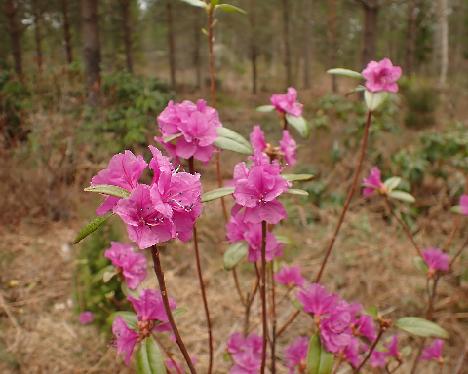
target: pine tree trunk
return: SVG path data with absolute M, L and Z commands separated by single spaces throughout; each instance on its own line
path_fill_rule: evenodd
M 252 93 L 255 95 L 257 92 L 257 59 L 258 51 L 257 53 L 256 32 L 256 0 L 251 0 L 250 17 L 250 23 L 251 33 L 250 44 L 251 51 L 250 51 L 252 75 Z
M 82 30 L 83 50 L 86 74 L 88 98 L 89 104 L 94 106 L 98 105 L 100 86 L 100 46 L 99 35 L 98 12 L 98 0 L 81 0 Z
M 363 2 L 364 16 L 364 34 L 362 58 L 362 63 L 365 67 L 370 60 L 375 59 L 376 53 L 376 48 L 377 26 L 379 6 L 378 5 L 378 0 L 368 0 L 365 2 Z
M 36 62 L 39 73 L 42 71 L 43 56 L 42 51 L 42 38 L 40 25 L 41 21 L 41 13 L 38 7 L 37 0 L 32 0 L 32 10 L 34 22 L 34 36 L 35 42 L 36 58 Z
M 126 62 L 128 72 L 133 73 L 133 67 L 132 44 L 132 36 L 131 19 L 131 15 L 130 0 L 120 0 L 121 9 L 122 23 L 124 43 Z
M 290 39 L 289 27 L 290 17 L 289 0 L 282 0 L 283 8 L 283 21 L 284 53 L 284 60 L 286 72 L 286 86 L 288 87 L 293 85 L 292 68 L 291 54 Z
M 175 90 L 176 88 L 176 57 L 174 27 L 173 23 L 172 4 L 172 0 L 166 0 L 166 5 L 167 27 L 167 33 L 169 49 L 170 78 L 171 82 L 172 89 Z
M 4 7 L 4 11 L 5 17 L 7 21 L 7 28 L 10 36 L 11 46 L 12 53 L 14 61 L 15 71 L 18 77 L 21 79 L 23 74 L 22 67 L 22 61 L 21 38 L 22 30 L 18 18 L 18 5 L 15 0 L 5 0 Z
M 69 20 L 68 11 L 68 0 L 62 0 L 61 2 L 63 22 L 63 30 L 64 42 L 66 58 L 68 64 L 72 63 L 73 59 L 73 54 L 71 42 L 70 24 Z
M 417 8 L 416 0 L 410 0 L 408 4 L 407 15 L 407 31 L 406 40 L 405 63 L 406 67 L 405 74 L 409 76 L 413 73 L 414 66 L 414 62 L 415 44 L 417 28 L 416 21 L 416 6 Z
M 201 13 L 199 9 L 195 8 L 193 11 L 194 14 L 193 17 L 194 45 L 193 50 L 193 64 L 195 68 L 195 75 L 196 89 L 200 89 L 202 85 L 202 68 L 200 48 L 201 48 L 201 22 L 200 13 Z
M 327 20 L 328 24 L 327 33 L 329 57 L 329 68 L 336 66 L 337 53 L 337 5 L 336 0 L 327 0 Z M 337 80 L 336 76 L 334 74 L 330 76 L 331 82 L 331 88 L 333 93 L 337 93 L 338 89 Z

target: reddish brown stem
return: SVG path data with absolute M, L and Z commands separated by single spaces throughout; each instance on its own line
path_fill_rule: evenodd
M 300 310 L 298 310 L 294 312 L 288 319 L 279 329 L 277 334 L 276 335 L 277 337 L 281 336 L 284 332 L 300 314 Z
M 160 290 L 165 310 L 166 313 L 173 332 L 175 336 L 176 342 L 192 374 L 196 374 L 196 371 L 194 367 L 190 357 L 184 344 L 181 338 L 178 330 L 170 307 L 168 295 L 165 282 L 164 274 L 161 265 L 159 255 L 159 251 L 156 245 L 151 247 L 151 252 L 153 261 L 154 269 L 159 285 Z
M 327 248 L 325 257 L 315 281 L 316 283 L 320 282 L 322 276 L 337 237 L 354 194 L 357 187 L 363 164 L 365 158 L 370 129 L 372 117 L 372 112 L 368 111 L 367 120 L 365 125 L 363 138 L 360 151 L 360 155 L 355 170 L 351 186 L 348 192 L 347 197 L 340 215 L 337 225 L 335 229 L 332 237 Z
M 261 253 L 261 262 L 260 285 L 260 291 L 262 306 L 262 347 L 261 370 L 261 374 L 264 374 L 265 370 L 266 357 L 267 341 L 267 337 L 268 333 L 267 328 L 267 317 L 266 294 L 265 288 L 266 268 L 266 232 L 267 230 L 266 221 L 262 221 L 262 230 Z
M 381 338 L 384 332 L 384 330 L 381 325 L 379 331 L 379 332 L 370 349 L 368 353 L 362 361 L 356 368 L 354 371 L 354 373 L 359 373 L 359 372 L 363 366 L 364 366 L 371 356 Z
M 277 320 L 276 315 L 276 299 L 275 284 L 274 275 L 273 262 L 271 262 L 270 271 L 271 295 L 271 310 L 272 328 L 271 351 L 271 373 L 274 374 L 276 373 L 276 329 Z
M 462 244 L 460 248 L 455 254 L 450 262 L 449 267 L 450 265 L 450 269 L 452 268 L 453 264 L 456 260 L 461 254 L 465 248 L 468 244 L 468 237 L 463 244 Z

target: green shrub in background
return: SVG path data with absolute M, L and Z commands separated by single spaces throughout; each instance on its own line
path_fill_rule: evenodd
M 438 103 L 437 91 L 432 82 L 413 78 L 411 79 L 402 80 L 401 89 L 407 108 L 404 122 L 406 127 L 413 129 L 421 129 L 433 126 L 435 123 L 435 115 Z

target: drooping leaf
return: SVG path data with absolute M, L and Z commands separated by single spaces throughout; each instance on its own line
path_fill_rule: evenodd
M 376 110 L 388 97 L 390 95 L 386 92 L 384 92 L 372 93 L 366 90 L 364 94 L 366 104 L 369 110 L 372 111 Z
M 139 374 L 166 374 L 166 369 L 163 356 L 159 347 L 153 336 L 149 336 L 142 341 L 139 345 L 136 356 L 137 372 Z
M 310 194 L 306 191 L 301 189 L 297 189 L 291 188 L 287 190 L 286 193 L 294 195 L 303 196 L 307 196 Z
M 261 105 L 263 106 L 258 106 L 256 109 L 256 111 L 261 112 L 270 112 L 274 110 L 276 108 L 272 105 Z
M 306 374 L 331 374 L 333 367 L 333 355 L 325 350 L 322 346 L 318 334 L 314 334 L 310 339 L 306 363 Z
M 112 321 L 117 317 L 119 317 L 123 318 L 126 323 L 127 323 L 128 327 L 133 329 L 137 329 L 137 316 L 135 313 L 128 311 L 119 311 L 112 314 Z
M 214 144 L 219 148 L 228 150 L 243 154 L 250 155 L 252 154 L 252 148 L 249 143 L 249 145 L 248 146 L 242 142 L 240 142 L 231 138 L 226 137 L 222 136 L 218 136 L 215 141 Z
M 247 255 L 248 251 L 248 244 L 243 241 L 241 242 L 235 243 L 229 246 L 225 253 L 223 257 L 224 261 L 224 270 L 231 270 Z
M 286 118 L 288 123 L 303 137 L 305 138 L 308 136 L 309 132 L 309 127 L 305 119 L 301 116 L 298 117 L 290 115 L 291 114 L 286 114 Z
M 410 194 L 406 192 L 397 190 L 394 190 L 390 192 L 388 196 L 393 199 L 395 199 L 410 203 L 414 203 L 415 201 L 414 197 Z
M 120 187 L 119 187 L 112 185 L 96 185 L 94 186 L 90 186 L 84 189 L 84 191 L 89 192 L 99 193 L 111 196 L 113 196 L 121 198 L 126 198 L 130 196 L 130 192 Z
M 192 6 L 198 7 L 201 8 L 206 8 L 207 4 L 204 1 L 200 0 L 181 0 L 181 1 L 186 3 Z
M 422 337 L 435 337 L 439 338 L 448 339 L 449 335 L 447 331 L 437 324 L 436 323 L 423 318 L 413 317 L 406 317 L 396 320 L 395 326 L 402 330 L 414 335 Z
M 281 176 L 288 181 L 308 181 L 314 178 L 314 175 L 310 174 L 282 174 Z
M 99 228 L 114 214 L 110 212 L 102 216 L 99 216 L 93 219 L 93 220 L 80 230 L 78 234 L 74 240 L 73 244 L 77 244 L 92 233 L 99 229 Z
M 394 190 L 400 184 L 401 180 L 401 178 L 399 177 L 393 176 L 395 177 L 391 177 L 384 181 L 384 184 L 387 190 L 390 191 Z
M 234 191 L 234 187 L 222 187 L 207 192 L 202 195 L 202 202 L 206 202 L 210 201 L 232 194 Z
M 246 11 L 236 6 L 229 4 L 219 4 L 215 6 L 216 11 L 218 9 L 219 9 L 227 13 L 234 13 L 247 14 Z
M 244 144 L 247 148 L 251 148 L 251 143 L 240 134 L 232 130 L 225 127 L 220 127 L 218 128 L 217 129 L 217 134 L 220 136 L 231 139 L 239 143 Z
M 343 76 L 358 79 L 363 79 L 363 77 L 361 73 L 349 69 L 341 68 L 335 68 L 327 70 L 328 75 L 329 74 Z
M 162 140 L 167 143 L 170 142 L 175 139 L 181 136 L 183 134 L 180 132 L 175 134 L 174 134 L 163 137 Z

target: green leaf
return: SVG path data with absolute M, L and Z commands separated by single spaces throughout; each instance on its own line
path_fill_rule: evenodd
M 202 195 L 202 202 L 206 202 L 210 201 L 232 194 L 234 191 L 234 187 L 222 187 L 207 192 Z
M 306 374 L 329 374 L 332 372 L 333 362 L 333 355 L 327 352 L 322 346 L 318 334 L 314 334 L 310 339 L 306 363 Z
M 424 273 L 425 275 L 428 271 L 428 269 L 427 265 L 421 257 L 417 256 L 416 256 L 414 257 L 413 258 L 413 263 L 417 269 Z
M 102 276 L 102 281 L 105 283 L 109 282 L 114 276 L 118 274 L 117 270 L 115 269 L 114 269 L 110 271 L 105 271 Z
M 366 309 L 366 313 L 370 316 L 375 319 L 378 317 L 378 308 L 375 306 L 370 306 L 370 307 Z
M 276 108 L 272 105 L 261 105 L 263 106 L 258 106 L 256 109 L 256 111 L 261 112 L 270 112 L 274 110 Z
M 414 203 L 415 201 L 414 197 L 410 194 L 406 192 L 397 190 L 393 190 L 395 191 L 391 191 L 388 195 L 390 198 L 399 200 L 410 203 Z
M 286 236 L 278 235 L 274 234 L 276 238 L 277 241 L 282 244 L 291 244 L 291 240 L 287 237 Z
M 224 270 L 231 270 L 247 255 L 248 251 L 248 244 L 243 241 L 230 245 L 224 254 L 223 258 L 224 260 Z
M 411 317 L 406 317 L 396 320 L 395 326 L 402 330 L 414 335 L 422 337 L 436 337 L 446 339 L 448 339 L 449 335 L 448 332 L 437 324 L 433 322 L 423 318 Z
M 215 8 L 216 10 L 219 9 L 227 13 L 234 13 L 247 14 L 246 11 L 236 6 L 229 4 L 218 4 L 220 5 L 216 5 Z
M 455 205 L 457 206 L 454 206 L 450 208 L 450 212 L 459 214 L 463 214 L 462 211 L 461 206 L 459 205 Z
M 168 142 L 170 142 L 175 139 L 181 136 L 183 134 L 179 132 L 179 133 L 174 134 L 163 137 L 162 140 L 167 143 Z
M 372 93 L 366 90 L 364 94 L 366 104 L 369 110 L 372 111 L 376 110 L 388 97 L 390 95 L 386 92 L 384 92 Z
M 116 317 L 120 317 L 124 319 L 124 320 L 131 329 L 137 329 L 137 316 L 135 313 L 128 311 L 119 311 L 112 314 L 112 322 Z
M 111 196 L 113 196 L 121 198 L 126 198 L 130 196 L 130 192 L 120 187 L 115 186 L 111 185 L 93 185 L 95 186 L 90 186 L 84 189 L 84 191 L 89 192 L 99 193 Z
M 282 174 L 281 176 L 288 181 L 308 181 L 314 178 L 314 175 L 310 174 Z
M 286 118 L 288 123 L 304 138 L 308 137 L 309 131 L 309 127 L 305 119 L 302 116 L 296 117 L 289 114 L 286 114 Z
M 219 148 L 228 150 L 236 152 L 243 154 L 250 155 L 252 154 L 252 149 L 250 145 L 250 143 L 248 146 L 243 143 L 238 141 L 231 138 L 226 137 L 222 136 L 218 136 L 214 142 L 215 145 Z
M 385 180 L 384 184 L 387 190 L 390 192 L 396 188 L 401 182 L 401 178 L 399 177 L 393 176 L 395 177 L 391 177 L 386 180 Z
M 180 0 L 192 6 L 202 8 L 206 8 L 207 6 L 207 5 L 204 1 L 200 0 Z
M 217 128 L 217 134 L 220 136 L 231 139 L 246 146 L 247 148 L 251 149 L 251 145 L 249 141 L 246 139 L 240 134 L 230 129 L 224 127 L 221 127 Z
M 153 336 L 149 336 L 142 341 L 139 346 L 136 356 L 136 363 L 137 368 L 136 372 L 139 374 L 166 374 L 166 368 L 164 364 L 164 359 L 162 355 L 159 347 Z
M 303 196 L 307 196 L 310 194 L 306 191 L 301 189 L 297 189 L 291 188 L 287 190 L 286 193 L 294 195 Z
M 77 244 L 89 235 L 99 229 L 99 228 L 114 214 L 110 212 L 102 216 L 99 216 L 93 219 L 93 220 L 80 230 L 78 234 L 74 240 L 73 244 Z
M 341 68 L 335 68 L 327 70 L 328 75 L 329 74 L 342 76 L 359 79 L 363 79 L 363 77 L 361 73 L 349 69 Z

